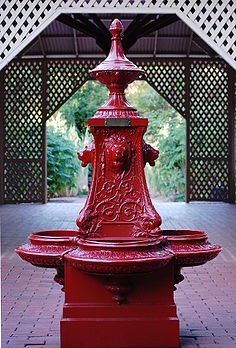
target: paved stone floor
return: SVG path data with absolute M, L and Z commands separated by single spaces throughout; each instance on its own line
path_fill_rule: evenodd
M 26 242 L 30 232 L 49 229 L 75 229 L 75 218 L 83 205 L 83 200 L 75 203 L 65 202 L 55 202 L 44 205 L 36 204 L 6 205 L 0 207 L 1 215 L 2 253 L 2 348 L 44 347 L 46 348 L 59 347 L 59 322 L 61 315 L 64 295 L 60 290 L 60 286 L 53 282 L 54 270 L 37 268 L 22 261 L 14 252 L 15 247 Z M 180 347 L 225 348 L 236 347 L 236 282 L 235 278 L 236 262 L 236 206 L 222 203 L 193 203 L 189 204 L 181 203 L 154 203 L 163 218 L 163 228 L 180 228 L 203 229 L 208 233 L 210 241 L 221 244 L 224 248 L 222 253 L 213 261 L 204 266 L 184 269 L 185 280 L 178 287 L 175 296 L 180 322 Z

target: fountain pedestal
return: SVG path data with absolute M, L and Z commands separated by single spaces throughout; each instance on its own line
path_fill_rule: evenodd
M 174 266 L 173 262 L 158 270 L 141 275 L 130 276 L 126 279 L 119 279 L 108 285 L 106 278 L 98 277 L 92 277 L 88 274 L 77 270 L 67 261 L 65 263 L 65 282 L 66 286 L 65 301 L 61 323 L 61 347 L 65 348 L 90 347 L 102 348 L 111 347 L 121 348 L 134 347 L 179 347 L 179 322 L 176 313 L 176 308 L 173 297 L 173 292 Z M 112 299 L 111 292 L 116 293 L 120 291 L 126 293 L 128 299 L 123 304 L 119 305 Z
M 145 180 L 144 167 L 147 162 L 153 167 L 158 156 L 158 152 L 142 140 L 148 123 L 147 119 L 140 117 L 137 110 L 127 102 L 124 92 L 126 86 L 145 73 L 126 58 L 121 43 L 123 27 L 119 20 L 114 20 L 110 28 L 112 35 L 112 46 L 108 57 L 96 68 L 90 72 L 93 77 L 107 85 L 110 91 L 108 100 L 88 122 L 95 141 L 77 154 L 84 167 L 90 162 L 93 167 L 93 176 L 87 200 L 76 221 L 78 227 L 78 231 L 48 231 L 36 232 L 29 237 L 30 243 L 15 249 L 21 258 L 39 267 L 52 267 L 57 269 L 56 282 L 64 286 L 65 298 L 61 323 L 61 348 L 98 348 L 179 347 L 178 320 L 173 296 L 175 285 L 184 279 L 180 272 L 182 267 L 201 265 L 215 257 L 221 250 L 220 246 L 208 244 L 206 233 L 201 231 L 190 231 L 160 230 L 161 218 L 152 204 Z

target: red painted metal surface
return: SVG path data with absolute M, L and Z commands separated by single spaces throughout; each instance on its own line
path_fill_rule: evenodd
M 141 118 L 137 110 L 126 101 L 124 89 L 143 72 L 125 57 L 122 47 L 122 23 L 116 19 L 111 25 L 112 43 L 110 54 L 98 67 L 91 71 L 91 75 L 107 86 L 110 91 L 108 100 L 88 122 L 94 138 L 93 142 L 77 154 L 84 167 L 90 162 L 93 167 L 93 176 L 88 198 L 76 221 L 78 227 L 78 231 L 48 231 L 36 232 L 29 237 L 30 243 L 20 247 L 15 251 L 25 260 L 39 267 L 53 267 L 58 270 L 54 280 L 62 285 L 65 292 L 65 301 L 61 323 L 61 347 L 178 347 L 179 341 L 178 320 L 173 297 L 174 285 L 182 281 L 181 267 L 200 265 L 214 258 L 221 250 L 220 246 L 208 244 L 206 232 L 200 231 L 174 230 L 160 230 L 161 219 L 152 204 L 147 187 L 144 174 L 144 167 L 146 163 L 154 165 L 159 153 L 142 140 L 148 123 L 147 119 Z

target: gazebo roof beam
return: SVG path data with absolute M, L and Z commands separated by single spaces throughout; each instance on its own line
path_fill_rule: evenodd
M 138 36 L 138 38 L 142 37 L 142 36 L 150 34 L 157 30 L 159 30 L 169 25 L 174 23 L 179 20 L 179 17 L 175 15 L 165 15 L 167 16 L 162 16 L 155 20 L 149 23 L 144 27 L 140 29 Z
M 159 30 L 179 20 L 179 19 L 180 18 L 175 15 L 165 15 L 167 16 L 162 16 L 155 20 L 151 22 L 150 22 L 143 26 L 139 26 L 135 32 L 135 35 L 128 35 L 128 36 L 123 44 L 126 52 L 135 44 L 138 39 L 142 37 L 152 33 L 157 30 Z
M 100 40 L 104 43 L 105 43 L 107 53 L 109 52 L 111 39 L 111 35 L 108 29 L 104 26 L 105 28 L 101 29 L 100 26 L 95 25 L 95 24 L 85 17 L 84 15 L 80 14 L 76 14 L 76 18 L 87 26 L 91 32 L 93 32 L 97 40 L 99 37 L 99 42 Z M 102 37 L 102 41 L 101 39 Z M 98 19 L 99 21 L 99 18 Z
M 96 29 L 95 30 L 94 25 L 92 26 L 86 25 L 83 22 L 76 20 L 70 16 L 65 14 L 61 14 L 57 19 L 57 20 L 66 25 L 67 25 L 72 28 L 96 39 L 96 42 L 101 49 L 106 53 L 109 52 L 110 44 L 109 42 L 109 46 L 108 46 L 105 40 L 102 39 L 102 34 L 100 29 L 96 27 Z
M 39 42 L 39 38 L 38 36 L 30 42 L 20 53 L 17 57 L 17 58 L 21 58 L 22 57 L 32 48 Z
M 189 39 L 189 41 L 187 49 L 187 56 L 188 58 L 191 50 L 193 36 L 193 32 L 191 31 Z
M 141 28 L 144 26 L 154 18 L 156 18 L 156 15 L 151 14 L 147 15 L 137 15 L 124 32 L 123 46 L 125 51 L 129 50 L 126 48 L 129 47 L 130 42 L 133 42 L 134 38 L 135 40 L 136 33 L 140 31 L 140 27 Z
M 46 58 L 46 54 L 44 46 L 41 35 L 38 36 L 38 37 L 41 51 L 44 58 Z
M 76 16 L 75 18 L 82 22 L 92 31 L 96 34 L 99 32 L 100 34 L 105 35 L 105 37 L 110 39 L 111 37 L 110 33 L 108 29 L 105 30 L 104 28 L 102 29 L 98 26 L 96 25 L 86 17 L 83 15 L 78 13 L 78 14 L 74 15 Z M 104 27 L 106 28 L 105 25 Z
M 110 40 L 111 38 L 111 34 L 108 29 L 104 24 L 100 18 L 95 14 L 93 14 L 91 15 L 93 20 L 97 27 L 101 28 L 100 29 L 106 37 Z
M 132 21 L 124 32 L 124 41 L 130 36 L 131 36 L 133 32 L 137 30 L 138 28 L 142 27 L 146 24 L 152 20 L 156 18 L 156 15 L 151 14 L 145 15 L 140 15 L 140 14 L 136 16 L 133 21 Z
M 73 35 L 69 34 L 61 35 L 63 34 L 56 35 L 58 34 L 53 34 L 46 35 L 41 34 L 41 38 L 46 39 L 61 39 L 66 38 L 73 39 Z M 158 34 L 158 38 L 163 39 L 188 39 L 191 37 L 188 35 L 164 35 Z M 155 38 L 155 31 L 154 33 L 144 36 L 141 37 L 143 38 Z M 87 35 L 86 35 L 81 32 L 80 31 L 79 39 L 85 39 L 89 36 Z
M 78 53 L 79 55 L 78 50 L 78 44 L 76 31 L 73 27 L 72 31 L 73 29 L 73 38 L 75 53 L 76 57 L 78 57 Z M 71 16 L 74 18 L 74 15 Z
M 139 23 L 143 16 L 142 14 L 138 14 L 130 23 L 124 32 L 124 36 L 128 35 L 129 32 L 134 30 L 132 29 L 135 28 Z
M 215 57 L 216 55 L 215 51 L 208 46 L 200 37 L 195 34 L 193 34 L 192 42 L 198 47 L 206 54 L 211 57 Z
M 154 45 L 153 54 L 154 59 L 156 57 L 157 47 L 158 35 L 158 31 L 155 31 Z

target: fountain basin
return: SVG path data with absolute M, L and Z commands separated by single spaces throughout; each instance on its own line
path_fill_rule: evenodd
M 210 244 L 207 240 L 208 238 L 206 232 L 198 230 L 163 230 L 162 235 L 166 237 L 168 241 L 169 246 L 175 256 L 175 265 L 181 267 L 189 267 L 194 266 L 201 265 L 215 258 L 219 253 L 223 249 L 218 245 L 214 244 Z
M 208 238 L 207 233 L 201 230 L 176 229 L 168 230 L 164 229 L 166 230 L 162 230 L 162 236 L 165 236 L 170 243 L 174 244 L 181 243 L 181 244 L 186 243 L 202 242 L 207 241 Z
M 163 230 L 160 238 L 113 238 L 78 239 L 76 230 L 50 230 L 35 232 L 29 236 L 30 244 L 25 244 L 16 249 L 17 254 L 24 260 L 29 262 L 36 266 L 41 267 L 56 268 L 64 264 L 64 257 L 77 268 L 92 273 L 95 269 L 101 273 L 105 272 L 109 269 L 117 273 L 119 269 L 124 268 L 129 272 L 136 272 L 149 271 L 163 266 L 174 256 L 175 265 L 179 267 L 189 267 L 203 264 L 216 257 L 221 250 L 219 245 L 207 243 L 207 235 L 204 231 L 194 230 Z
M 76 247 L 76 240 L 77 242 L 76 233 L 78 231 L 70 230 L 48 230 L 46 231 L 41 231 L 32 233 L 29 237 L 30 244 L 25 244 L 19 247 L 15 250 L 18 255 L 24 260 L 34 265 L 34 266 L 50 268 L 56 268 L 59 266 L 63 266 L 63 255 Z
M 76 244 L 77 238 L 77 231 L 75 230 L 47 230 L 45 231 L 41 231 L 30 234 L 29 239 L 31 243 L 31 244 L 38 245 L 64 245 L 62 246 L 68 245 L 72 245 Z
M 173 253 L 165 247 L 166 238 L 161 237 L 157 238 L 145 238 L 141 239 L 127 238 L 111 238 L 89 239 L 90 240 L 82 239 L 78 240 L 78 248 L 65 255 L 65 260 L 78 270 L 99 274 L 109 274 L 107 275 L 123 273 L 124 274 L 150 272 L 165 266 L 173 257 Z

